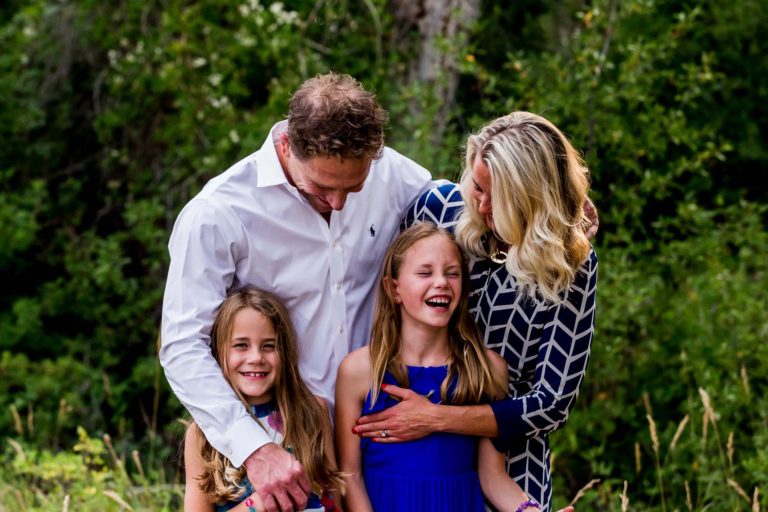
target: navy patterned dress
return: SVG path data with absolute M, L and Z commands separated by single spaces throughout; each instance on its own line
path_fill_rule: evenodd
M 507 467 L 509 475 L 533 498 L 542 504 L 542 511 L 551 511 L 550 453 L 547 435 L 565 423 L 576 399 L 587 366 L 593 334 L 597 277 L 597 258 L 593 250 L 580 268 L 573 285 L 564 294 L 563 302 L 556 304 L 542 300 L 532 300 L 518 293 L 516 282 L 503 265 L 486 258 L 471 257 L 470 262 L 470 311 L 483 335 L 486 346 L 496 351 L 506 360 L 509 370 L 509 398 L 491 404 L 500 430 L 500 436 L 496 442 L 497 448 L 507 451 Z M 430 221 L 452 231 L 464 204 L 456 184 L 445 184 L 424 193 L 415 203 L 403 221 L 406 227 L 421 221 Z

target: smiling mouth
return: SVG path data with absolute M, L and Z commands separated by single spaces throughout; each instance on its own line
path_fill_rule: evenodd
M 434 297 L 426 300 L 425 302 L 429 307 L 442 310 L 447 310 L 449 306 L 451 301 L 448 297 Z
M 265 378 L 268 374 L 270 372 L 239 372 L 241 375 L 247 378 Z

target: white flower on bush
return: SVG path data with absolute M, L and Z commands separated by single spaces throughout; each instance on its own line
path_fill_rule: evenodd
M 271 4 L 269 8 L 270 12 L 274 15 L 278 24 L 295 24 L 298 18 L 298 13 L 295 11 L 286 11 L 284 7 L 282 2 L 276 2 Z
M 223 96 L 219 98 L 213 97 L 209 97 L 209 102 L 214 108 L 219 109 L 223 108 L 229 105 L 229 100 L 227 96 Z

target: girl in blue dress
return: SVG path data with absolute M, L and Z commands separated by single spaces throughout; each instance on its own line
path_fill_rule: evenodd
M 437 432 L 412 442 L 390 443 L 387 430 L 377 440 L 361 439 L 351 431 L 360 414 L 369 414 L 389 407 L 396 402 L 386 394 L 387 385 L 406 387 L 435 403 L 450 404 L 473 404 L 504 397 L 507 377 L 506 363 L 499 355 L 485 348 L 468 313 L 468 274 L 465 260 L 452 235 L 430 224 L 420 224 L 405 231 L 395 240 L 386 255 L 380 282 L 370 345 L 349 354 L 340 366 L 336 386 L 336 438 L 341 470 L 346 484 L 345 507 L 356 512 L 416 512 L 483 512 L 485 495 L 500 510 L 522 510 L 536 507 L 506 474 L 503 457 L 487 439 Z
M 219 308 L 211 333 L 211 349 L 225 376 L 248 410 L 275 442 L 292 452 L 307 472 L 315 492 L 309 496 L 306 512 L 328 512 L 337 510 L 332 492 L 342 489 L 343 483 L 336 468 L 328 409 L 324 401 L 312 394 L 299 376 L 296 339 L 288 314 L 281 302 L 272 294 L 246 286 L 231 292 Z M 184 453 L 186 478 L 184 511 L 189 512 L 235 511 L 252 512 L 265 509 L 247 478 L 245 468 L 234 468 L 229 460 L 211 446 L 198 426 L 193 422 L 186 432 Z

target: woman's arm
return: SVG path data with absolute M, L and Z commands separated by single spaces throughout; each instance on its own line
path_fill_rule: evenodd
M 458 185 L 448 182 L 443 183 L 423 193 L 405 213 L 401 223 L 401 229 L 407 228 L 416 223 L 428 221 L 452 232 L 458 218 L 458 216 L 464 205 Z
M 519 438 L 538 436 L 554 431 L 565 423 L 576 399 L 587 368 L 594 328 L 597 282 L 597 258 L 593 250 L 587 260 L 580 268 L 573 284 L 568 291 L 564 301 L 551 307 L 547 311 L 538 352 L 536 369 L 531 391 L 525 395 L 492 403 L 491 406 L 499 426 L 500 440 L 504 446 Z
M 360 440 L 351 430 L 362 410 L 371 379 L 370 363 L 368 349 L 364 347 L 349 354 L 342 362 L 338 371 L 336 385 L 336 404 L 335 427 L 336 448 L 339 456 L 340 469 L 344 474 L 344 479 L 346 486 L 346 494 L 344 499 L 345 509 L 364 512 L 371 512 L 372 508 L 366 491 L 362 473 L 362 460 L 360 446 Z
M 435 405 L 412 391 L 392 386 L 386 386 L 386 392 L 402 402 L 384 411 L 360 418 L 354 430 L 358 435 L 377 438 L 377 442 L 396 442 L 421 438 L 433 432 L 448 432 L 489 437 L 499 437 L 504 444 L 523 437 L 529 437 L 552 431 L 564 424 L 574 403 L 587 366 L 594 325 L 597 272 L 597 259 L 593 251 L 579 273 L 564 302 L 551 308 L 546 319 L 539 350 L 537 367 L 531 392 L 521 396 L 493 402 L 489 405 L 471 406 L 455 406 Z M 385 439 L 378 437 L 378 433 L 386 428 L 391 435 Z
M 488 437 L 497 437 L 499 431 L 491 405 L 465 406 L 456 406 L 436 405 L 423 396 L 411 390 L 392 385 L 382 385 L 382 391 L 400 401 L 400 403 L 383 411 L 357 418 L 353 433 L 362 437 L 376 438 L 376 442 L 388 443 L 415 440 L 435 432 L 447 432 Z M 383 438 L 379 435 L 386 428 L 389 437 Z
M 421 395 L 410 390 L 391 385 L 381 385 L 384 392 L 400 401 L 398 405 L 377 413 L 359 418 L 352 432 L 363 437 L 376 437 L 377 442 L 385 443 L 407 441 L 423 437 L 433 432 L 447 432 L 486 437 L 497 437 L 498 429 L 492 409 L 489 405 L 469 406 L 450 406 L 436 405 Z M 505 390 L 508 382 L 508 369 L 505 360 L 490 348 L 486 350 L 495 380 L 503 384 Z M 384 438 L 379 437 L 379 432 L 388 429 L 388 436 Z

